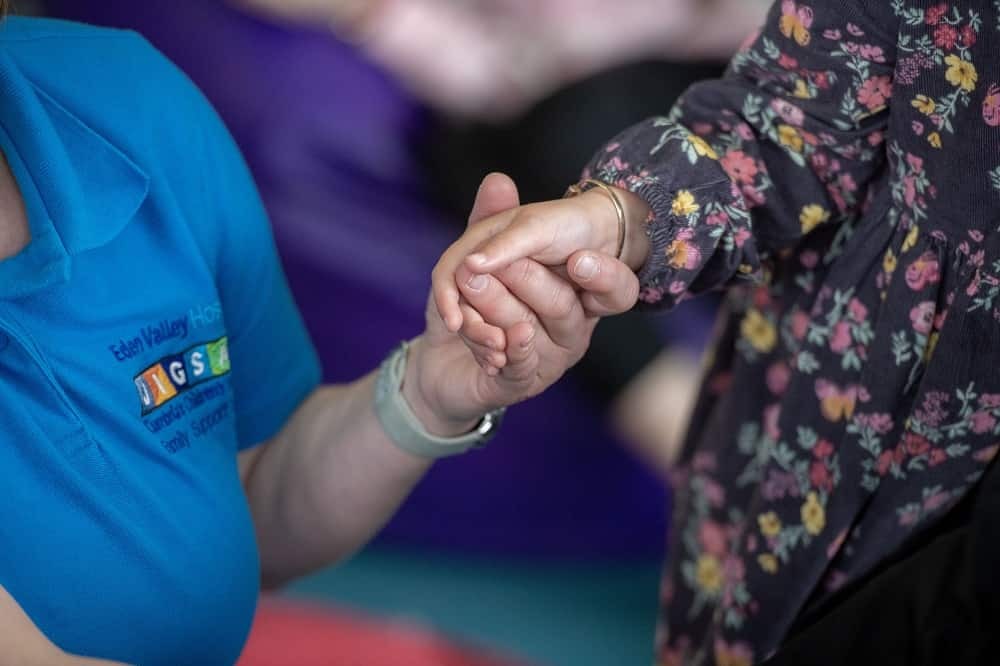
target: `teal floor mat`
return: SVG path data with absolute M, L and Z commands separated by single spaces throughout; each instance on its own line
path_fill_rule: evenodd
M 526 658 L 542 666 L 648 666 L 652 661 L 652 645 L 659 578 L 659 561 L 627 564 L 549 563 L 485 560 L 379 548 L 365 551 L 347 563 L 300 580 L 286 591 L 290 596 L 331 601 L 337 605 L 428 626 L 451 637 Z

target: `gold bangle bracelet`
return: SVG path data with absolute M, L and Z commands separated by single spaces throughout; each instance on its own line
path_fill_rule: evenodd
M 582 183 L 570 185 L 565 193 L 564 198 L 571 198 L 596 187 L 600 189 L 608 195 L 615 209 L 618 223 L 618 237 L 617 244 L 616 259 L 621 260 L 623 255 L 626 235 L 626 218 L 624 208 L 618 196 L 610 186 L 600 180 L 594 179 L 586 179 Z

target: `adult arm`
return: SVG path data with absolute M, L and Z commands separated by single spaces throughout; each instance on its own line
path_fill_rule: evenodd
M 3 663 L 15 666 L 124 666 L 118 662 L 80 657 L 65 653 L 50 641 L 31 620 L 18 603 L 10 595 L 4 587 L 0 584 L 0 655 L 3 655 Z

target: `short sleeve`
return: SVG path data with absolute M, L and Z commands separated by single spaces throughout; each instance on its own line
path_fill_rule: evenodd
M 232 137 L 208 102 L 195 90 L 198 99 L 193 116 L 202 144 L 194 153 L 199 155 L 203 209 L 198 217 L 209 228 L 198 230 L 215 271 L 217 287 L 227 330 L 239 449 L 243 450 L 273 436 L 320 382 L 320 367 L 318 358 L 291 293 L 277 253 L 267 215 L 249 170 Z

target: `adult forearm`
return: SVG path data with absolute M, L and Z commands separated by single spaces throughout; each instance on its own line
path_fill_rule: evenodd
M 63 652 L 45 636 L 3 586 L 0 586 L 0 654 L 2 663 L 20 666 L 125 666 L 118 662 L 78 657 Z
M 279 435 L 264 446 L 245 476 L 245 484 L 254 519 L 260 548 L 264 583 L 272 586 L 340 559 L 354 552 L 382 527 L 429 466 L 430 462 L 400 450 L 384 435 L 373 410 L 374 373 L 350 385 L 320 388 L 299 408 Z

